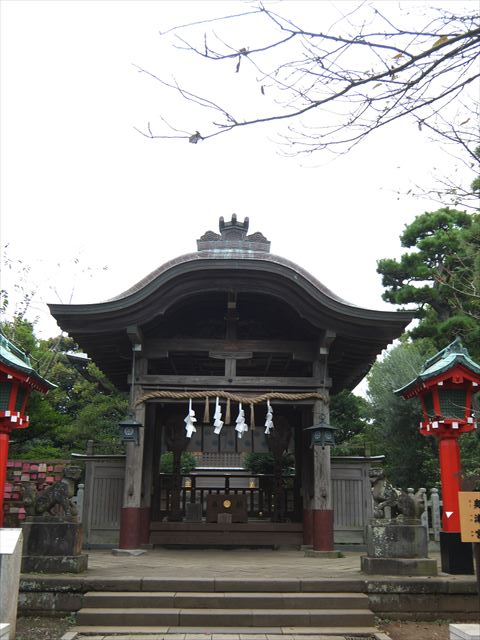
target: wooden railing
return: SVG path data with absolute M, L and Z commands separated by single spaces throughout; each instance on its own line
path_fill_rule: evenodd
M 267 474 L 227 474 L 221 475 L 210 473 L 196 473 L 182 476 L 182 486 L 180 498 L 182 517 L 185 517 L 186 502 L 202 504 L 202 516 L 205 517 L 207 496 L 211 494 L 241 494 L 247 496 L 248 517 L 270 519 L 274 511 L 274 476 Z M 156 504 L 154 508 L 154 517 L 162 519 L 170 514 L 172 494 L 172 475 L 160 473 L 158 479 L 158 484 L 156 494 Z M 294 476 L 287 475 L 282 476 L 284 488 L 283 495 L 283 512 L 285 518 L 294 521 L 298 516 L 298 507 L 294 487 Z

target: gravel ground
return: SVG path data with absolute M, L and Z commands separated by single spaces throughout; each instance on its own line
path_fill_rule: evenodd
M 449 640 L 448 622 L 444 621 L 434 622 L 406 622 L 380 621 L 379 628 L 390 636 L 392 640 Z M 74 620 L 70 618 L 28 617 L 18 618 L 16 640 L 60 640 L 65 632 L 74 625 Z
M 60 640 L 64 633 L 75 623 L 72 617 L 65 618 L 41 617 L 21 617 L 17 619 L 16 636 L 15 640 Z
M 449 622 L 444 621 L 432 622 L 380 622 L 379 628 L 390 636 L 391 640 L 449 640 Z

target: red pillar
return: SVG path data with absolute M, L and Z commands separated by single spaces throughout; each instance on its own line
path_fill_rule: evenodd
M 7 433 L 0 433 L 0 528 L 2 528 L 4 523 L 4 498 L 6 478 L 8 456 L 9 436 Z
M 459 444 L 456 437 L 439 437 L 439 454 L 443 504 L 442 527 L 443 531 L 448 532 L 460 532 L 460 523 L 458 499 L 458 494 L 460 490 L 460 480 L 461 468 Z M 447 516 L 451 511 L 451 516 Z
M 150 507 L 125 507 L 121 509 L 120 528 L 119 549 L 138 549 L 143 545 L 149 543 L 150 531 Z
M 142 533 L 141 508 L 123 507 L 121 511 L 119 549 L 138 549 L 141 543 Z
M 333 533 L 334 513 L 332 509 L 313 509 L 313 551 L 334 551 L 334 537 Z

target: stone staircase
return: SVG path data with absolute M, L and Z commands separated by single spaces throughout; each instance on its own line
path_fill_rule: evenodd
M 156 586 L 154 581 L 143 585 L 144 591 L 90 591 L 84 595 L 82 608 L 78 611 L 76 631 L 83 633 L 107 632 L 112 633 L 153 632 L 172 633 L 220 633 L 321 635 L 370 634 L 374 632 L 374 614 L 368 609 L 368 598 L 353 581 L 331 580 L 240 580 L 185 581 L 162 579 Z

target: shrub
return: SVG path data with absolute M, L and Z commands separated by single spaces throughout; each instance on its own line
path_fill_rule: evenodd
M 188 452 L 183 452 L 181 455 L 181 470 L 182 474 L 187 474 L 191 472 L 196 466 L 196 458 L 192 453 Z M 166 452 L 161 455 L 160 462 L 160 472 L 169 474 L 173 473 L 173 452 Z
M 245 456 L 244 465 L 246 470 L 254 474 L 273 474 L 274 466 L 274 456 L 270 453 L 249 453 Z M 294 457 L 292 453 L 288 452 L 282 455 L 282 469 L 284 473 L 294 473 Z

